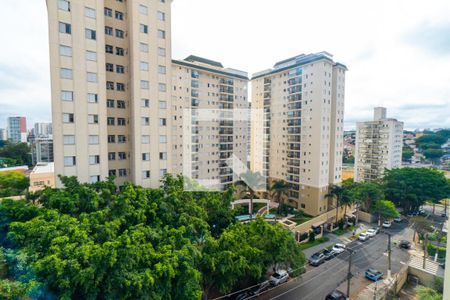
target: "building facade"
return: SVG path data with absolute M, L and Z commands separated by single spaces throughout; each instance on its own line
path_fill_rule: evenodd
M 6 141 L 7 139 L 7 130 L 3 128 L 0 128 L 0 141 Z
M 27 135 L 26 118 L 24 117 L 8 117 L 7 122 L 7 137 L 10 142 L 15 143 L 26 143 L 27 141 Z
M 35 137 L 51 137 L 53 133 L 52 128 L 52 123 L 36 123 L 35 122 L 33 130 L 34 129 L 33 133 Z
M 184 175 L 196 180 L 203 187 L 222 190 L 230 186 L 238 177 L 239 167 L 233 164 L 240 164 L 247 165 L 248 131 L 249 126 L 248 113 L 249 104 L 248 99 L 248 76 L 246 72 L 222 67 L 221 63 L 195 56 L 190 56 L 183 60 L 173 60 L 172 66 L 173 86 L 172 93 L 173 150 L 173 172 Z
M 148 188 L 159 186 L 160 178 L 171 166 L 171 99 L 170 95 L 171 77 L 171 0 L 131 0 L 127 1 L 111 0 L 100 1 L 92 0 L 47 0 L 49 27 L 52 103 L 55 175 L 77 176 L 81 182 L 95 182 L 114 175 L 119 186 L 128 180 Z M 159 122 L 162 117 L 168 121 L 163 127 Z M 160 142 L 160 136 L 165 136 L 165 143 Z
M 32 157 L 32 161 L 33 165 L 35 165 L 39 163 L 48 163 L 53 162 L 54 158 L 53 147 L 53 142 L 52 138 L 48 137 L 38 137 L 33 140 L 33 142 L 31 145 Z
M 46 187 L 55 188 L 55 184 L 54 163 L 39 163 L 34 167 L 29 176 L 30 182 L 29 192 L 35 192 L 43 189 Z
M 403 123 L 391 118 L 386 118 L 386 108 L 380 107 L 374 108 L 374 121 L 362 122 L 357 123 L 355 147 L 355 181 L 368 181 L 378 179 L 384 174 L 384 170 L 398 168 L 401 166 L 402 158 L 403 136 Z
M 344 65 L 334 62 L 331 54 L 324 52 L 313 54 L 301 55 L 276 63 L 273 68 L 254 74 L 252 80 L 252 119 L 251 152 L 251 167 L 254 172 L 261 172 L 269 181 L 284 179 L 290 187 L 287 203 L 312 215 L 317 215 L 327 211 L 331 208 L 326 197 L 329 185 L 341 183 L 343 140 L 343 129 L 345 86 L 345 73 L 347 69 Z

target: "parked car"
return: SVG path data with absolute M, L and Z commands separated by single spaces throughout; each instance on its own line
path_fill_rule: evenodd
M 250 296 L 257 296 L 261 294 L 270 288 L 271 284 L 269 281 L 264 281 L 266 282 L 263 282 L 257 286 L 251 289 L 249 293 Z
M 377 235 L 380 231 L 380 228 L 378 227 L 374 227 L 372 228 L 376 233 Z
M 338 243 L 334 245 L 332 249 L 336 254 L 336 255 L 341 253 L 345 251 L 346 247 L 346 245 L 339 243 Z
M 409 241 L 405 240 L 401 240 L 399 243 L 399 247 L 405 249 L 410 249 L 411 247 L 411 243 Z
M 244 292 L 239 294 L 236 296 L 237 297 L 233 299 L 237 300 L 244 300 L 250 297 L 251 296 L 248 292 Z
M 365 241 L 369 239 L 370 238 L 369 234 L 363 232 L 362 234 L 361 232 L 358 238 L 360 241 Z
M 289 277 L 289 275 L 287 271 L 285 270 L 279 270 L 276 272 L 271 276 L 269 280 L 271 284 L 275 286 L 288 281 Z
M 375 269 L 371 268 L 369 268 L 365 273 L 365 277 L 373 281 L 377 281 L 383 277 L 384 275 L 383 273 Z
M 375 229 L 368 229 L 366 233 L 370 236 L 368 237 L 372 237 L 376 236 L 377 233 Z
M 396 218 L 394 218 L 394 222 L 401 223 L 403 220 L 401 216 L 400 216 Z
M 447 214 L 445 212 L 441 214 L 441 217 L 447 217 Z
M 345 300 L 347 299 L 345 294 L 342 292 L 338 290 L 334 290 L 334 291 L 330 293 L 326 296 L 325 300 Z
M 390 228 L 392 225 L 391 221 L 387 221 L 387 220 L 383 222 L 382 226 L 385 228 Z
M 326 249 L 325 248 L 322 252 L 323 256 L 324 254 L 325 260 L 329 260 L 335 257 L 337 253 L 331 249 L 332 250 Z
M 313 266 L 318 266 L 324 262 L 325 260 L 325 255 L 322 253 L 319 252 L 312 255 L 309 260 L 309 264 Z

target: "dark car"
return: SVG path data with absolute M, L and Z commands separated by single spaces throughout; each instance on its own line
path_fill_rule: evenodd
M 329 260 L 335 257 L 337 253 L 335 251 L 326 249 L 322 251 L 322 253 L 324 256 L 325 260 Z
M 338 290 L 334 290 L 334 291 L 327 295 L 325 299 L 326 300 L 345 300 L 347 299 L 345 294 L 342 292 Z
M 379 279 L 383 278 L 384 274 L 376 269 L 370 268 L 365 272 L 365 277 L 369 279 L 370 280 L 374 281 L 378 281 Z
M 323 253 L 322 253 L 319 252 L 312 255 L 309 260 L 309 264 L 313 266 L 318 266 L 324 262 L 325 261 L 325 257 Z
M 250 297 L 251 296 L 248 292 L 244 292 L 239 294 L 233 299 L 236 300 L 244 300 Z
M 399 243 L 399 247 L 405 249 L 410 249 L 411 247 L 411 243 L 409 241 L 405 240 L 401 240 Z
M 265 281 L 250 290 L 249 295 L 253 296 L 257 296 L 261 294 L 270 288 L 270 286 L 271 286 L 269 281 Z

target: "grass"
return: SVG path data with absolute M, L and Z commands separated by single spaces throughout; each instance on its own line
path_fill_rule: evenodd
M 346 229 L 339 229 L 333 232 L 333 234 L 334 234 L 338 236 L 342 236 L 344 234 L 348 232 L 350 232 L 354 230 L 354 227 L 353 226 L 349 226 L 351 227 L 347 227 Z
M 294 212 L 295 216 L 289 219 L 297 223 L 297 225 L 299 225 L 308 221 L 312 219 L 312 217 L 303 213 L 304 212 L 298 211 L 300 212 Z
M 299 245 L 300 249 L 303 250 L 313 247 L 318 245 L 329 241 L 329 238 L 327 237 L 322 237 L 317 239 L 316 239 L 313 241 L 312 242 L 310 241 L 306 243 L 302 244 Z

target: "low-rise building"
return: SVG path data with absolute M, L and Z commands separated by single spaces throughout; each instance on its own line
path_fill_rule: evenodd
M 32 151 L 32 161 L 33 165 L 43 162 L 46 163 L 53 162 L 54 155 L 53 152 L 53 140 L 52 138 L 42 137 L 38 137 L 33 141 L 31 149 Z
M 38 163 L 34 168 L 30 174 L 30 183 L 29 192 L 33 192 L 44 189 L 46 187 L 50 187 L 54 188 L 55 186 L 54 162 L 50 163 Z

